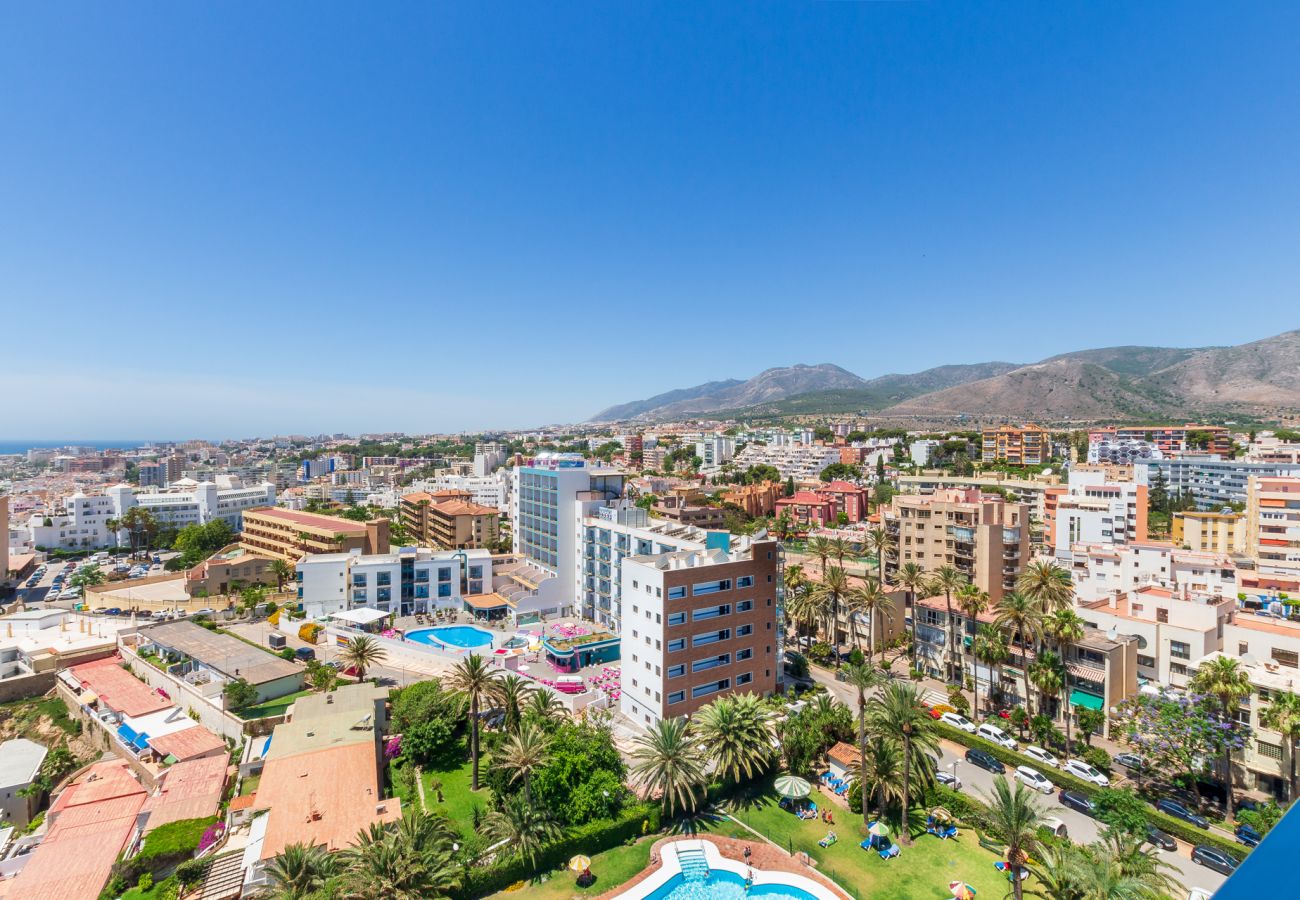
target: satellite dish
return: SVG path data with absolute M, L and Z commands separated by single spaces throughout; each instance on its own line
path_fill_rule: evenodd
M 1240 659 L 1242 663 L 1248 666 L 1254 666 L 1258 663 L 1256 657 L 1248 652 L 1240 655 Z
M 1109 640 L 1113 641 L 1117 640 L 1118 634 L 1117 626 L 1113 625 L 1107 630 L 1107 636 Z
M 1053 475 L 1053 469 L 1049 467 L 1043 470 L 1043 475 L 1048 476 Z

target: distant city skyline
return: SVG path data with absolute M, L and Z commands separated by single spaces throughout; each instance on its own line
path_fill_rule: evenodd
M 1243 343 L 1290 329 L 1300 276 L 1300 175 L 1292 161 L 1300 133 L 1300 95 L 1291 89 L 1300 7 L 1257 3 L 1158 5 L 735 4 L 562 6 L 392 4 L 381 19 L 354 8 L 293 3 L 174 7 L 10 7 L 0 39 L 0 111 L 13 138 L 0 147 L 0 296 L 5 297 L 5 397 L 20 408 L 3 429 L 30 435 L 202 435 L 475 430 L 579 421 L 614 403 L 787 364 L 832 362 L 864 377 L 995 359 L 1026 363 L 1071 350 L 1127 344 L 1190 346 Z

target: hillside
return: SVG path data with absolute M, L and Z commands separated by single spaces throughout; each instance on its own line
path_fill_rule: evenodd
M 1188 403 L 1200 408 L 1232 408 L 1251 405 L 1269 408 L 1300 408 L 1300 330 L 1237 346 L 1207 349 L 1183 361 L 1153 373 L 1142 381 L 1149 388 L 1185 398 Z

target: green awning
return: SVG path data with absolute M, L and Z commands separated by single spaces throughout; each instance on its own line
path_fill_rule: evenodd
M 1081 706 L 1090 709 L 1100 711 L 1104 709 L 1104 698 L 1076 689 L 1071 692 L 1069 702 L 1071 706 Z

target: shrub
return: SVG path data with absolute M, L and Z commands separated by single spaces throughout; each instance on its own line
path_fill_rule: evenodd
M 862 814 L 862 795 L 860 783 L 856 778 L 851 783 L 848 793 L 847 799 L 850 812 L 857 814 Z
M 138 890 L 142 892 L 151 891 L 154 885 L 154 879 L 152 873 L 146 872 L 139 876 L 136 886 Z
M 211 857 L 203 859 L 189 859 L 179 864 L 174 872 L 179 883 L 187 888 L 199 884 L 205 878 L 211 862 Z
M 296 659 L 294 649 L 286 647 L 278 651 L 277 655 L 281 658 L 287 661 L 292 662 Z
M 849 658 L 850 664 L 859 666 L 863 664 L 866 660 L 865 656 L 860 649 L 855 647 L 850 651 Z
M 830 645 L 825 642 L 819 642 L 810 647 L 807 655 L 810 660 L 820 665 L 828 665 L 833 659 L 833 651 Z
M 1112 767 L 1112 761 L 1110 755 L 1105 749 L 1098 747 L 1088 747 L 1082 755 L 1082 759 L 1104 773 L 1109 775 Z

